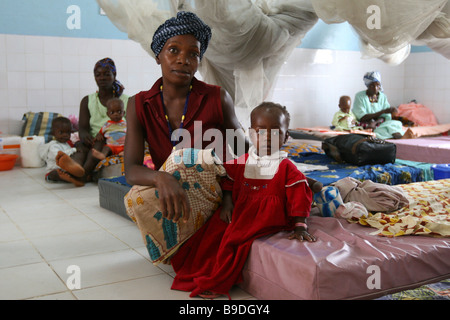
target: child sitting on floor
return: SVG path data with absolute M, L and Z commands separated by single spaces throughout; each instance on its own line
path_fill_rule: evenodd
M 70 140 L 72 129 L 71 121 L 67 118 L 63 117 L 57 117 L 52 122 L 51 132 L 55 139 L 38 147 L 40 156 L 47 163 L 47 172 L 45 178 L 48 181 L 64 181 L 73 183 L 76 186 L 83 186 L 84 184 L 79 178 L 84 175 L 84 169 L 80 165 L 73 161 L 70 157 L 76 150 Z
M 125 113 L 124 110 L 124 104 L 122 100 L 118 98 L 112 98 L 106 103 L 107 110 L 107 114 L 110 119 L 104 125 L 100 130 L 96 137 L 96 141 L 106 142 L 101 151 L 92 148 L 92 154 L 96 159 L 102 160 L 111 155 L 123 155 L 124 146 L 127 126 L 126 122 L 123 118 Z
M 332 122 L 333 130 L 339 131 L 343 131 L 360 130 L 363 128 L 359 126 L 357 122 L 356 117 L 351 110 L 351 98 L 348 96 L 341 96 L 339 102 L 339 106 L 340 110 L 336 112 L 333 118 Z
M 305 177 L 280 149 L 287 139 L 290 117 L 285 107 L 267 101 L 254 109 L 251 114 L 251 130 L 250 135 L 253 145 L 245 155 L 224 164 L 228 178 L 222 183 L 223 195 L 222 207 L 184 244 L 171 260 L 176 275 L 171 289 L 191 291 L 191 297 L 200 296 L 206 298 L 215 298 L 223 294 L 227 294 L 233 285 L 241 281 L 241 273 L 253 242 L 257 238 L 284 230 L 290 230 L 289 239 L 313 242 L 317 239 L 309 232 L 306 220 L 310 213 L 312 201 L 312 192 Z

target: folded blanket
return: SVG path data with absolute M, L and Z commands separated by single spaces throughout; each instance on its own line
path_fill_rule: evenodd
M 404 191 L 409 201 L 409 205 L 388 214 L 382 212 L 378 212 L 359 219 L 348 219 L 349 222 L 371 227 L 378 230 L 370 234 L 388 237 L 394 237 L 408 235 L 421 235 L 437 237 L 450 237 L 450 179 L 439 180 L 398 185 Z
M 409 202 L 401 188 L 384 184 L 378 183 L 368 180 L 362 182 L 351 177 L 347 177 L 336 182 L 333 185 L 338 188 L 344 202 L 349 202 L 353 201 L 362 203 L 369 212 L 390 212 L 401 208 L 409 204 Z

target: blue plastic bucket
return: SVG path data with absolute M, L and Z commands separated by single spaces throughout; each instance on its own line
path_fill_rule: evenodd
M 432 165 L 431 167 L 434 173 L 434 178 L 435 180 L 446 179 L 450 178 L 450 164 L 435 164 L 437 165 Z

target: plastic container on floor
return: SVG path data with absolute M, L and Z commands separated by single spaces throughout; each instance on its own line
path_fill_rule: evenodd
M 0 171 L 5 171 L 10 170 L 14 167 L 16 159 L 18 158 L 18 155 L 14 154 L 0 154 Z

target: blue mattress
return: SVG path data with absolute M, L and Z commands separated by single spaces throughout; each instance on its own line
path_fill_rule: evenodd
M 304 173 L 309 177 L 322 182 L 324 186 L 328 185 L 346 177 L 352 177 L 361 181 L 370 180 L 374 182 L 392 185 L 403 184 L 425 181 L 425 174 L 423 168 L 398 163 L 390 164 L 357 166 L 344 163 L 339 163 L 325 154 L 312 152 L 305 152 L 294 155 L 290 155 L 291 159 L 296 162 L 301 163 L 327 166 L 330 169 L 323 171 L 314 171 Z

